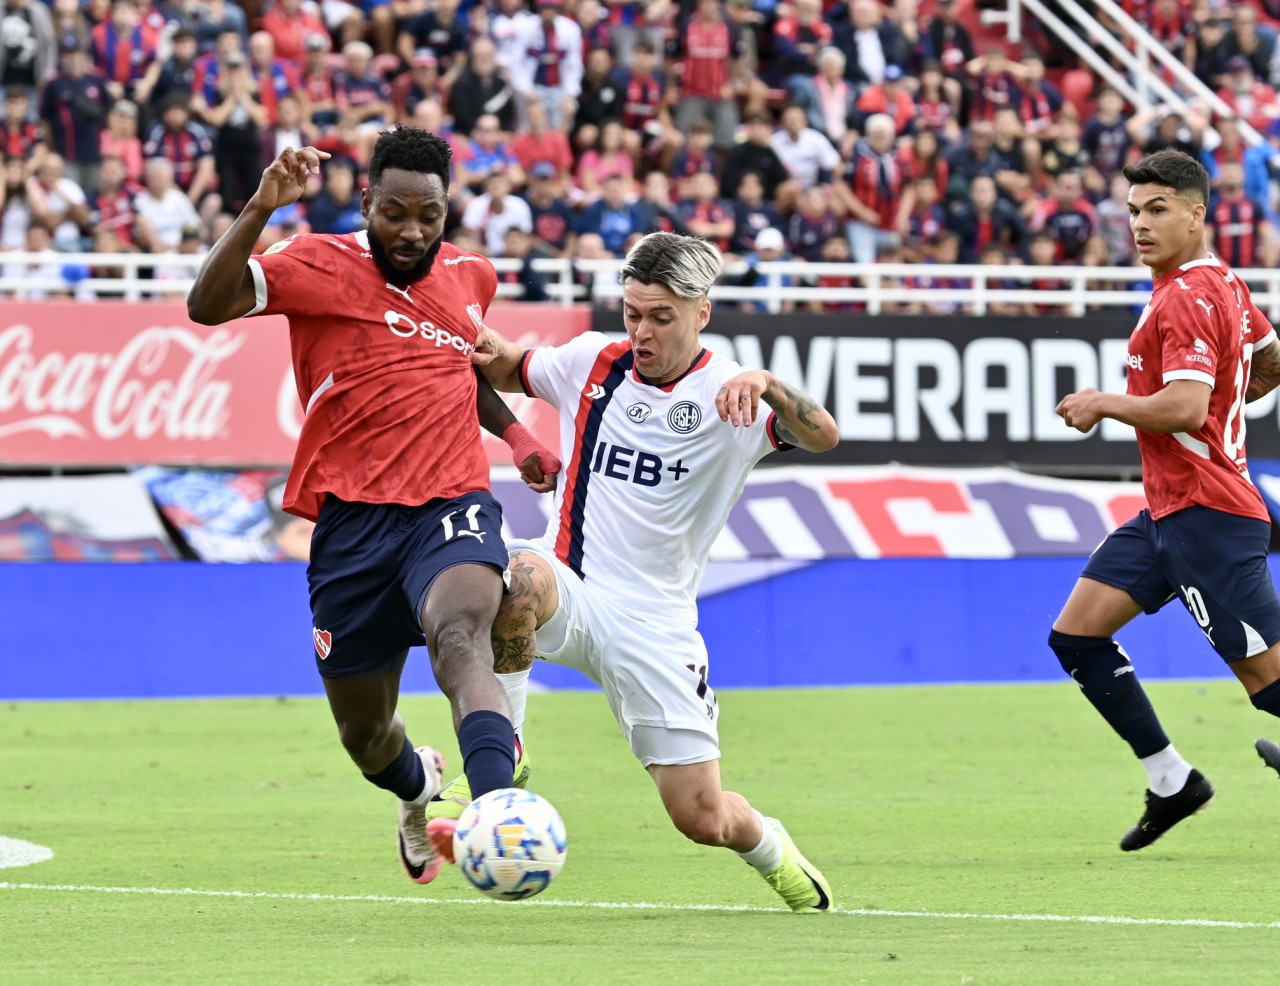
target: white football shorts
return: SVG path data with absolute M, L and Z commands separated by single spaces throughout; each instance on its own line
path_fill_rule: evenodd
M 660 614 L 622 613 L 609 597 L 582 580 L 543 546 L 527 541 L 508 541 L 508 551 L 528 550 L 542 557 L 556 574 L 560 601 L 556 613 L 537 633 L 537 659 L 577 669 L 602 688 L 627 741 L 642 765 L 683 765 L 711 761 L 720 757 L 717 726 L 719 712 L 717 700 L 707 681 L 708 659 L 705 643 L 696 628 L 670 625 Z

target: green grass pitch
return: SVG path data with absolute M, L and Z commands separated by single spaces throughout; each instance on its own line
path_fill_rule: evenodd
M 629 754 L 599 693 L 532 694 L 527 727 L 536 789 L 559 807 L 570 835 L 567 867 L 548 891 L 534 901 L 508 905 L 481 899 L 451 869 L 426 888 L 406 880 L 394 856 L 394 801 L 366 784 L 346 759 L 320 699 L 0 704 L 0 835 L 52 847 L 51 861 L 0 871 L 0 984 L 589 984 L 1148 984 L 1271 984 L 1280 979 L 1279 780 L 1254 754 L 1251 741 L 1274 724 L 1251 708 L 1237 683 L 1217 680 L 1153 684 L 1149 690 L 1177 746 L 1218 785 L 1214 804 L 1145 852 L 1122 854 L 1116 841 L 1139 814 L 1145 776 L 1072 685 L 747 691 L 721 693 L 724 784 L 780 818 L 833 884 L 841 914 L 790 915 L 756 875 L 728 852 L 689 845 L 669 826 L 650 781 Z M 458 763 L 443 699 L 411 695 L 402 704 L 414 741 L 438 744 Z

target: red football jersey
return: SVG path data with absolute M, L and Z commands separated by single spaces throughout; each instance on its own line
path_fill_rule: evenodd
M 1277 338 L 1271 324 L 1252 302 L 1247 286 L 1219 261 L 1209 258 L 1190 262 L 1156 280 L 1152 299 L 1143 312 L 1128 345 L 1128 393 L 1137 396 L 1152 396 L 1173 380 L 1198 380 L 1213 387 L 1204 427 L 1193 433 L 1168 434 L 1136 430 L 1143 466 L 1143 485 L 1154 520 L 1194 504 L 1238 515 L 1270 520 L 1266 505 L 1248 477 L 1245 447 L 1245 391 L 1250 374 L 1252 353 Z
M 482 449 L 476 406 L 476 382 L 470 359 L 482 319 L 494 296 L 498 279 L 488 260 L 443 243 L 428 277 L 402 290 L 387 283 L 369 253 L 367 232 L 342 235 L 297 235 L 249 262 L 257 286 L 257 305 L 250 314 L 282 314 L 289 317 L 292 358 L 299 398 L 307 410 L 284 497 L 283 509 L 314 521 L 327 492 L 349 501 L 415 505 L 489 488 L 489 463 Z

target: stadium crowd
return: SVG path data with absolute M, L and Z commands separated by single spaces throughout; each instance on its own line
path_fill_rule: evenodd
M 526 261 L 503 278 L 522 283 L 526 299 L 544 299 L 546 283 L 528 262 L 536 257 L 615 258 L 647 230 L 672 230 L 704 237 L 748 266 L 738 283 L 753 284 L 758 260 L 1123 266 L 1133 261 L 1122 167 L 1144 153 L 1171 145 L 1199 155 L 1215 179 L 1209 219 L 1215 250 L 1234 267 L 1273 266 L 1280 258 L 1275 202 L 1280 184 L 1280 43 L 1265 6 L 1221 0 L 1125 0 L 1125 7 L 1227 102 L 1235 116 L 1215 116 L 1194 102 L 1184 115 L 1162 107 L 1135 114 L 1112 88 L 1054 84 L 1068 65 L 1045 66 L 1062 48 L 1043 39 L 1019 52 L 973 40 L 958 0 L 683 0 L 200 0 L 1 0 L 0 81 L 4 97 L 0 136 L 5 156 L 0 250 L 49 254 L 39 271 L 64 276 L 69 294 L 89 271 L 66 253 L 201 253 L 224 230 L 255 189 L 262 169 L 285 145 L 312 144 L 334 155 L 302 201 L 276 214 L 259 248 L 299 231 L 344 233 L 361 228 L 360 195 L 372 142 L 387 126 L 405 122 L 447 136 L 455 150 L 448 239 L 465 248 Z M 1235 120 L 1245 120 L 1267 137 L 1262 147 L 1246 147 Z M 190 277 L 157 258 L 153 277 Z M 818 286 L 851 286 L 853 278 L 823 276 Z M 1030 271 L 1022 284 L 1057 286 Z M 924 271 L 913 284 L 947 286 Z M 10 277 L 31 268 L 7 264 Z

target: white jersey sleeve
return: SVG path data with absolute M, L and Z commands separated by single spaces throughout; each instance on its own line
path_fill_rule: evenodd
M 579 398 L 582 385 L 601 352 L 610 345 L 610 339 L 602 333 L 587 332 L 558 347 L 543 347 L 526 351 L 521 359 L 519 370 L 520 381 L 526 395 L 544 400 L 559 410 L 567 403 L 574 404 Z

